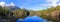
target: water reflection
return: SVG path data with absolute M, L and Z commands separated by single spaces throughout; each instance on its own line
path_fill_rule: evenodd
M 27 17 L 22 20 L 21 19 L 16 22 L 47 22 L 47 20 L 40 18 L 42 17 L 34 16 L 29 16 Z
M 19 19 L 15 22 L 23 22 L 23 19 Z

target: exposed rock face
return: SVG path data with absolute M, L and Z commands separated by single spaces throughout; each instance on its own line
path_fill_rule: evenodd
M 55 10 L 57 11 L 53 11 L 51 15 L 51 18 L 54 19 L 59 20 L 60 18 L 60 10 Z

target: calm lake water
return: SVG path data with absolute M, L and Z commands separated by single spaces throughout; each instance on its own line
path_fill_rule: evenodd
M 23 19 L 19 19 L 15 22 L 47 22 L 47 20 L 42 18 L 38 16 L 27 16 L 27 17 Z

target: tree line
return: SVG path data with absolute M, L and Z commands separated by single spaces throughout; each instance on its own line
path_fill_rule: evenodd
M 5 16 L 11 15 L 17 18 L 24 18 L 28 16 L 32 16 L 36 15 L 49 20 L 51 19 L 50 16 L 53 11 L 60 10 L 60 6 L 48 8 L 43 10 L 36 11 L 24 9 L 19 9 L 11 11 L 11 10 L 7 8 L 3 9 L 5 8 L 0 6 L 0 16 L 2 16 L 7 15 Z M 10 13 L 10 14 L 9 15 L 9 13 Z

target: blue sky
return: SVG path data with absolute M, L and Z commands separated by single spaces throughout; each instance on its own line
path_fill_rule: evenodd
M 53 6 L 60 5 L 60 0 L 0 0 L 0 3 L 2 1 L 6 3 L 7 4 L 11 3 L 12 2 L 17 6 L 21 8 L 25 8 L 31 10 L 40 10 L 48 8 L 52 6 L 53 4 Z

